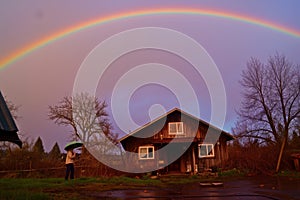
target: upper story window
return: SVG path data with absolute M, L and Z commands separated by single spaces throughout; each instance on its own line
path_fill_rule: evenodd
M 200 144 L 199 147 L 199 158 L 212 157 L 216 156 L 214 154 L 214 145 L 212 144 Z
M 154 159 L 154 146 L 140 146 L 139 149 L 138 156 L 139 154 L 139 159 Z
M 169 135 L 182 135 L 184 134 L 183 127 L 183 122 L 170 122 L 168 125 L 168 129 Z

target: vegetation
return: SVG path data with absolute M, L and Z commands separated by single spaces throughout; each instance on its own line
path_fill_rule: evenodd
M 15 105 L 12 101 L 8 100 L 5 96 L 5 100 L 9 109 L 9 110 L 11 113 L 14 119 L 17 119 L 21 117 L 19 116 L 18 115 L 18 111 L 20 107 L 20 105 Z
M 241 177 L 246 175 L 245 172 L 239 170 L 235 168 L 234 168 L 230 170 L 221 171 L 217 174 L 221 177 Z
M 89 199 L 88 194 L 95 191 L 99 192 L 104 191 L 120 189 L 140 189 L 152 187 L 170 187 L 170 185 L 179 185 L 183 184 L 199 182 L 201 180 L 208 180 L 206 179 L 201 179 L 193 177 L 181 176 L 182 177 L 173 176 L 169 176 L 158 179 L 153 179 L 150 177 L 137 178 L 137 177 L 132 178 L 124 176 L 117 176 L 119 177 L 101 178 L 81 178 L 66 182 L 63 178 L 34 179 L 0 179 L 0 199 Z
M 286 59 L 286 57 L 277 54 L 269 59 L 266 64 L 262 63 L 260 60 L 253 58 L 247 63 L 247 69 L 242 74 L 241 84 L 244 88 L 242 106 L 238 113 L 239 115 L 239 120 L 236 125 L 235 132 L 238 138 L 242 138 L 247 142 L 262 145 L 268 148 L 273 148 L 273 152 L 277 155 L 278 159 L 274 168 L 278 172 L 284 152 L 293 133 L 296 137 L 300 137 L 300 130 L 299 126 L 300 116 L 300 75 L 299 66 L 293 64 Z M 270 158 L 272 160 L 264 160 L 269 162 L 273 165 L 274 160 Z
M 43 143 L 41 138 L 38 138 L 34 145 L 27 141 L 23 141 L 24 144 L 22 150 L 16 146 L 8 145 L 3 145 L 0 150 L 0 178 L 47 178 L 64 177 L 65 169 L 65 154 L 60 152 L 59 146 L 56 142 L 53 147 L 49 153 L 44 151 Z M 120 172 L 112 169 L 105 165 L 101 163 L 96 159 L 84 148 L 82 148 L 81 153 L 76 157 L 75 164 L 75 177 L 92 177 L 113 176 L 123 174 Z
M 93 174 L 99 174 L 99 168 L 102 174 L 107 174 L 108 168 L 96 160 L 95 157 L 105 163 L 113 163 L 116 157 L 123 153 L 120 145 L 117 140 L 118 136 L 112 130 L 112 126 L 109 120 L 106 110 L 107 105 L 104 101 L 102 102 L 95 97 L 90 95 L 87 93 L 81 93 L 70 97 L 64 97 L 62 101 L 57 105 L 49 107 L 49 118 L 59 125 L 71 126 L 73 130 L 72 136 L 73 140 L 79 139 L 83 142 L 85 147 L 88 151 L 84 150 L 80 160 L 82 166 L 86 168 L 93 168 L 97 171 Z M 117 163 L 118 167 L 121 164 Z M 84 170 L 86 175 L 87 170 Z M 90 156 L 91 153 L 94 157 Z
M 18 148 L 15 146 L 2 146 L 0 153 L 1 154 L 0 161 L 0 177 L 14 178 L 19 177 L 44 177 L 57 176 L 54 171 L 50 169 L 63 167 L 62 155 L 59 151 L 60 157 L 55 157 L 49 156 L 48 157 L 49 153 L 44 152 L 43 144 L 41 138 L 38 138 L 34 145 L 30 144 L 29 142 L 24 140 L 22 149 Z
M 45 155 L 44 146 L 42 141 L 40 137 L 39 136 L 33 147 L 32 151 L 38 159 L 43 159 L 43 158 Z
M 276 169 L 277 157 L 274 155 L 278 155 L 280 150 L 277 145 L 261 145 L 256 142 L 249 142 L 251 141 L 240 143 L 238 139 L 228 146 L 229 159 L 226 163 L 226 170 L 237 169 L 245 174 L 252 175 L 262 174 L 267 175 L 274 175 L 276 172 L 275 167 Z M 286 150 L 283 155 L 283 158 L 281 164 L 281 170 L 288 170 L 295 171 L 295 167 L 292 159 L 291 154 L 296 152 L 299 153 L 300 151 L 300 145 L 299 141 L 300 137 L 292 137 L 288 142 Z
M 62 101 L 57 105 L 53 106 L 49 106 L 49 119 L 53 120 L 57 125 L 72 126 L 73 130 L 72 138 L 75 139 L 79 138 L 87 145 L 97 138 L 102 134 L 103 134 L 112 141 L 116 142 L 118 136 L 112 132 L 112 127 L 107 117 L 108 115 L 105 109 L 108 105 L 104 102 L 99 101 L 96 97 L 91 96 L 87 93 L 76 94 L 76 95 L 72 97 L 64 97 Z
M 49 153 L 49 155 L 48 155 L 51 160 L 59 160 L 61 158 L 61 154 L 59 146 L 57 142 L 56 142 L 53 147 Z

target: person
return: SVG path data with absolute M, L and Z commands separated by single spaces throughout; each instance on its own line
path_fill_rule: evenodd
M 66 160 L 65 165 L 66 163 L 66 171 L 65 180 L 68 180 L 70 176 L 70 179 L 74 179 L 74 160 L 76 155 L 73 151 L 73 149 L 71 149 L 67 151 Z

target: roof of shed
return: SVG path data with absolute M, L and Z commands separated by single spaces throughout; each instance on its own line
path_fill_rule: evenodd
M 17 134 L 18 129 L 13 118 L 9 109 L 7 105 L 3 96 L 2 95 L 2 94 L 0 90 L 0 141 L 8 141 L 17 144 L 20 148 L 22 147 L 22 143 Z

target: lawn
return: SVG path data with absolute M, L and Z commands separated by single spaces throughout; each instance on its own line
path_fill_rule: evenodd
M 123 176 L 104 178 L 80 178 L 70 181 L 66 181 L 62 178 L 6 178 L 0 179 L 0 199 L 31 199 L 36 200 L 43 199 L 90 199 L 93 194 L 101 193 L 103 191 L 128 190 L 146 190 L 176 188 L 175 186 L 182 186 L 200 182 L 221 181 L 235 183 L 235 180 L 242 180 L 247 178 L 238 173 L 229 171 L 231 172 L 221 174 L 223 176 L 215 177 L 208 177 L 187 175 L 181 176 L 164 175 L 158 178 L 154 178 L 150 176 L 138 177 L 129 177 Z M 279 182 L 278 186 L 282 187 L 289 184 L 290 188 L 294 188 L 295 192 L 299 186 L 300 173 L 288 173 L 286 172 L 279 175 L 266 178 L 269 179 L 276 180 L 277 183 L 279 179 L 284 178 L 285 182 Z M 261 182 L 272 183 L 259 176 L 253 179 L 258 179 L 259 182 L 255 183 L 255 189 Z
M 174 177 L 170 176 L 162 178 L 157 179 L 153 179 L 149 177 L 136 178 L 132 178 L 126 177 L 120 176 L 122 177 L 98 178 L 80 178 L 70 181 L 66 181 L 61 178 L 33 179 L 23 178 L 25 179 L 20 179 L 16 178 L 12 179 L 0 179 L 0 199 L 84 199 L 85 195 L 90 192 L 110 190 L 125 189 L 134 189 L 146 187 L 166 187 L 172 184 L 184 184 L 199 181 L 199 179 L 192 176 L 178 177 Z

